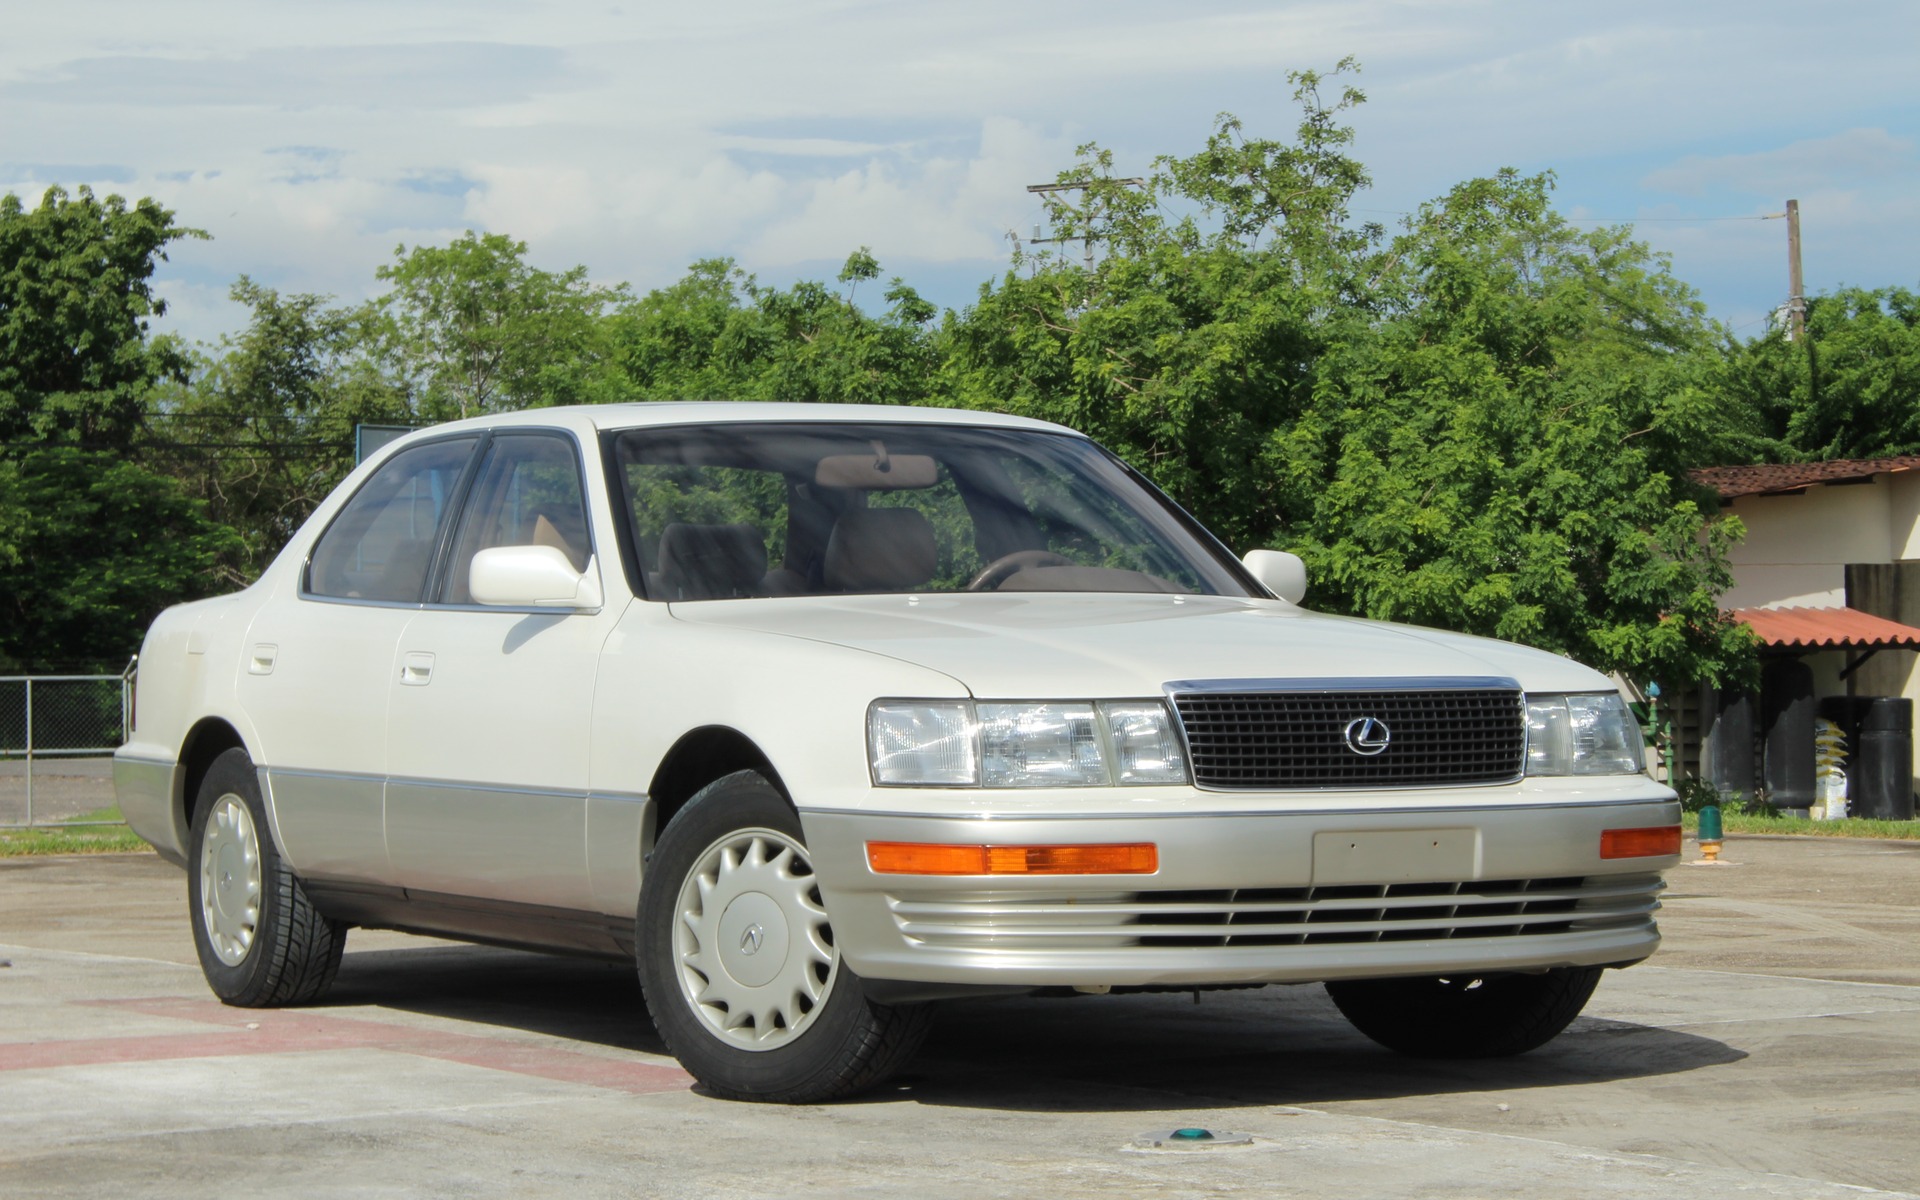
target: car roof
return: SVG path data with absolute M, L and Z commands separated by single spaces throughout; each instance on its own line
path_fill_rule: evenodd
M 952 408 L 818 403 L 721 401 L 656 401 L 536 408 L 464 419 L 431 427 L 436 434 L 472 429 L 537 426 L 569 428 L 583 434 L 623 429 L 673 425 L 784 422 L 915 423 L 1025 429 L 1077 435 L 1077 431 L 1053 423 L 996 412 Z

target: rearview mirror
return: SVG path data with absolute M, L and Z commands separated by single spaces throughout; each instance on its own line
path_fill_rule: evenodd
M 469 573 L 469 591 L 477 603 L 490 606 L 525 607 L 553 607 L 580 610 L 599 609 L 604 602 L 595 561 L 590 559 L 584 573 L 575 570 L 565 553 L 555 547 L 539 545 L 491 547 L 474 554 Z
M 938 482 L 938 466 L 931 456 L 914 454 L 892 455 L 887 453 L 883 444 L 875 442 L 875 453 L 826 456 L 818 461 L 814 480 L 818 486 L 837 489 L 898 490 L 931 488 Z
M 1307 587 L 1307 577 L 1303 561 L 1292 553 L 1262 549 L 1246 552 L 1242 561 L 1253 576 L 1276 597 L 1297 605 L 1304 597 Z

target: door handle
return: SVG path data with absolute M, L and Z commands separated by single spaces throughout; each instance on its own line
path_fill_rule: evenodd
M 249 674 L 262 676 L 272 674 L 277 656 L 277 644 L 255 644 L 252 649 L 248 666 Z
M 400 681 L 402 685 L 413 686 L 425 686 L 430 682 L 435 657 L 432 653 L 420 652 L 407 652 L 403 658 Z

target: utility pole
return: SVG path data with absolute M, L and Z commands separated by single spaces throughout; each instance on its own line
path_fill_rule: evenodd
M 1786 215 L 1788 235 L 1789 277 L 1790 294 L 1788 299 L 1789 319 L 1787 335 L 1789 340 L 1797 342 L 1803 339 L 1806 305 L 1803 283 L 1799 205 L 1797 199 L 1789 199 L 1786 203 Z
M 1089 211 L 1086 215 L 1087 227 L 1085 235 L 1053 238 L 1039 237 L 1039 226 L 1035 226 L 1035 235 L 1027 241 L 1031 244 L 1046 244 L 1076 240 L 1083 242 L 1085 268 L 1091 273 L 1093 266 L 1093 244 L 1096 234 L 1092 227 L 1092 216 Z M 1027 185 L 1027 191 L 1031 194 L 1041 194 L 1065 191 L 1084 191 L 1090 184 L 1086 182 L 1074 183 L 1059 183 Z M 1124 186 L 1135 187 L 1145 187 L 1145 178 L 1135 177 L 1110 181 Z

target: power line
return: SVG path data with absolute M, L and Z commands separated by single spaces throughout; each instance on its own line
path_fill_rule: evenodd
M 315 442 L 198 442 L 135 441 L 129 446 L 113 442 L 87 442 L 41 441 L 0 442 L 0 451 L 48 449 L 76 449 L 86 451 L 118 451 L 131 449 L 136 452 L 206 451 L 211 450 L 243 451 L 258 455 L 270 455 L 276 453 L 351 453 L 351 443 L 333 441 Z
M 1759 221 L 1779 219 L 1786 214 L 1769 214 L 1730 216 L 1653 217 L 1573 217 L 1562 214 L 1562 219 L 1571 223 L 1621 224 L 1658 223 L 1692 223 L 1738 221 Z M 1385 215 L 1414 216 L 1419 214 L 1406 210 L 1391 210 L 1355 207 L 1349 211 Z
M 1026 239 L 1029 244 L 1050 244 L 1077 240 L 1083 243 L 1084 261 L 1087 271 L 1092 272 L 1094 257 L 1093 243 L 1103 233 L 1094 229 L 1092 208 L 1090 204 L 1087 210 L 1075 214 L 1086 218 L 1086 232 L 1081 235 L 1066 235 L 1055 237 L 1041 237 L 1039 224 L 1035 225 L 1033 237 Z M 1029 194 L 1049 194 L 1068 191 L 1085 191 L 1101 184 L 1112 184 L 1124 187 L 1145 188 L 1148 182 L 1140 176 L 1118 179 L 1100 179 L 1077 182 L 1061 182 L 1026 185 Z M 1019 238 L 1016 232 L 1008 231 L 1015 239 Z

